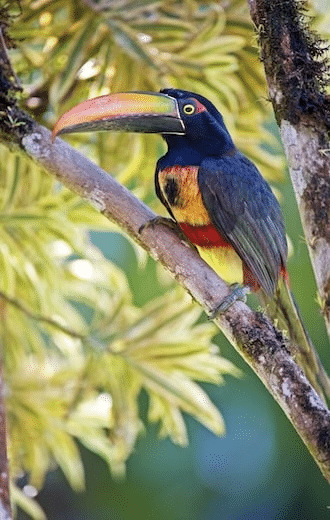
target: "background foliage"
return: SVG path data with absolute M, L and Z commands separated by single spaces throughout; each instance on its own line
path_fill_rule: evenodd
M 280 478 L 273 461 L 276 452 L 274 410 L 255 411 L 260 421 L 270 422 L 272 428 L 250 425 L 251 439 L 236 440 L 235 448 L 191 424 L 195 461 L 165 443 L 169 451 L 161 459 L 165 470 L 163 477 L 145 460 L 165 450 L 145 432 L 147 422 L 156 422 L 158 434 L 183 447 L 188 444 L 187 413 L 218 435 L 224 432 L 223 418 L 208 394 L 227 410 L 229 421 L 240 416 L 238 401 L 230 397 L 233 388 L 238 396 L 244 387 L 250 400 L 257 399 L 251 385 L 262 391 L 255 381 L 234 383 L 231 377 L 221 396 L 205 383 L 223 384 L 223 374 L 241 375 L 232 362 L 220 356 L 213 339 L 217 329 L 201 317 L 200 310 L 136 246 L 132 246 L 106 219 L 27 160 L 0 147 L 1 186 L 0 255 L 2 274 L 0 286 L 1 338 L 6 371 L 11 466 L 14 502 L 34 518 L 43 519 L 44 513 L 32 495 L 44 486 L 48 472 L 59 467 L 73 490 L 82 491 L 85 481 L 84 468 L 94 453 L 104 460 L 114 479 L 121 479 L 139 436 L 141 470 L 132 464 L 132 484 L 109 484 L 108 493 L 115 501 L 106 506 L 102 493 L 93 496 L 99 512 L 90 513 L 91 518 L 139 518 L 136 511 L 119 507 L 120 496 L 131 493 L 132 504 L 142 498 L 149 508 L 140 518 L 192 518 L 193 488 L 205 509 L 194 517 L 210 519 L 220 511 L 216 501 L 222 496 L 222 518 L 241 518 L 226 505 L 233 491 L 238 505 L 245 493 L 255 493 L 256 504 L 262 499 L 249 483 L 248 472 L 255 472 L 254 486 L 266 485 L 269 475 Z M 38 121 L 51 127 L 61 113 L 83 99 L 111 92 L 131 90 L 156 90 L 168 86 L 194 90 L 208 97 L 219 107 L 238 147 L 255 162 L 271 182 L 283 181 L 283 158 L 273 130 L 262 67 L 245 0 L 232 0 L 228 2 L 148 0 L 23 0 L 2 3 L 12 15 L 9 33 L 16 45 L 10 51 L 13 66 L 25 88 L 20 101 Z M 164 212 L 154 195 L 153 178 L 155 161 L 165 148 L 158 136 L 98 133 L 71 136 L 67 138 L 158 211 Z M 174 504 L 171 512 L 166 513 L 166 497 L 158 496 L 165 509 L 154 511 L 148 490 L 165 486 Z M 239 460 L 237 471 L 245 482 L 238 486 L 231 465 L 222 473 L 223 459 Z M 63 511 L 57 514 L 56 500 L 50 505 L 44 500 L 50 518 L 63 518 Z M 321 9 L 314 21 L 326 32 L 328 22 Z M 176 480 L 185 500 L 177 499 L 170 482 Z M 303 249 L 298 245 L 291 271 L 298 266 Z M 288 493 L 278 484 L 273 497 L 286 497 Z M 214 447 L 213 464 L 205 450 L 205 442 Z M 221 350 L 240 363 L 222 340 Z M 300 233 L 294 221 L 288 226 L 293 236 Z M 248 431 L 236 421 L 236 435 Z M 289 473 L 290 490 L 294 493 L 293 472 Z M 195 464 L 192 481 L 185 472 Z M 292 195 L 286 194 L 287 204 L 292 204 Z M 174 471 L 174 458 L 181 462 Z

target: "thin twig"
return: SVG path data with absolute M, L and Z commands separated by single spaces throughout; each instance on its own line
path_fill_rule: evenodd
M 26 307 L 26 306 L 16 299 L 6 294 L 2 291 L 0 291 L 0 297 L 11 305 L 18 309 L 31 319 L 35 321 L 44 323 L 49 325 L 72 337 L 82 339 L 80 340 L 85 340 L 86 336 L 77 332 L 69 327 L 63 325 L 53 319 L 33 312 Z
M 3 376 L 2 359 L 2 352 L 0 352 L 0 520 L 12 520 L 9 490 L 9 474 L 7 452 L 6 418 L 5 395 L 5 385 Z

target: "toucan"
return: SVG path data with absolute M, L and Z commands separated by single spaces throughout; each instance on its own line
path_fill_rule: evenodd
M 287 244 L 284 222 L 280 206 L 269 185 L 252 162 L 237 149 L 225 125 L 222 115 L 210 101 L 201 95 L 187 91 L 167 87 L 158 93 L 144 92 L 131 92 L 105 95 L 82 102 L 61 116 L 54 127 L 53 136 L 66 133 L 107 130 L 161 134 L 167 144 L 167 153 L 156 162 L 155 187 L 157 195 L 190 243 L 196 247 L 201 255 L 222 278 L 234 287 L 232 294 L 215 311 L 224 312 L 236 297 L 241 297 L 245 288 L 260 293 L 266 310 L 288 334 L 294 347 L 293 355 L 316 390 L 323 396 L 322 389 L 330 397 L 330 381 L 321 364 L 302 321 L 289 287 L 289 279 L 286 268 L 287 256 Z

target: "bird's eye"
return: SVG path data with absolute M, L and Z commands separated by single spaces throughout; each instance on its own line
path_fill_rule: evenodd
M 195 106 L 192 104 L 189 103 L 183 106 L 183 111 L 186 115 L 190 115 L 194 114 L 195 110 Z

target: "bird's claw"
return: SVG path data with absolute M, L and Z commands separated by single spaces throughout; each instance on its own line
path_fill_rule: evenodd
M 149 228 L 153 228 L 158 225 L 163 225 L 177 232 L 180 232 L 181 230 L 178 225 L 173 219 L 165 217 L 160 216 L 156 216 L 140 226 L 139 230 L 138 231 L 140 235 L 143 231 L 143 230 Z
M 176 221 L 170 218 L 159 216 L 154 217 L 156 218 L 151 219 L 141 226 L 138 231 L 140 235 L 143 231 L 143 230 L 150 227 L 153 228 L 158 225 L 163 225 L 167 227 L 176 233 L 180 239 L 186 243 L 195 250 L 197 251 L 196 247 L 189 240 L 185 235 L 180 227 Z
M 221 302 L 209 315 L 209 319 L 211 320 L 215 319 L 218 315 L 225 313 L 236 301 L 241 301 L 246 302 L 246 295 L 250 292 L 250 288 L 247 286 L 243 286 L 237 283 L 230 285 L 232 290 Z

